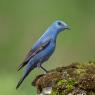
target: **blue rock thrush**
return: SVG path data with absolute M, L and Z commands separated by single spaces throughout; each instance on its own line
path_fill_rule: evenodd
M 23 67 L 26 65 L 26 68 L 23 76 L 18 83 L 16 87 L 16 89 L 19 88 L 19 87 L 24 80 L 27 76 L 34 68 L 39 67 L 45 71 L 46 73 L 47 71 L 46 69 L 42 67 L 42 63 L 43 63 L 48 60 L 53 53 L 55 49 L 56 45 L 56 42 L 57 36 L 60 32 L 66 30 L 64 29 L 69 29 L 69 26 L 64 22 L 60 20 L 58 20 L 54 22 L 46 31 L 34 45 L 30 51 L 29 52 L 22 64 L 19 66 L 18 71 Z

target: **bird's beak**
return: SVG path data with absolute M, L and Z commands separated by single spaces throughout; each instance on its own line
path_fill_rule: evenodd
M 65 29 L 72 30 L 69 28 L 71 27 L 67 25 L 66 27 L 65 25 Z

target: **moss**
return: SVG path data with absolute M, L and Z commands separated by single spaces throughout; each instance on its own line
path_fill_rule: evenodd
M 85 90 L 89 90 L 88 91 L 90 90 L 95 91 L 95 73 L 94 75 L 92 74 L 86 74 L 85 76 L 80 79 L 79 83 L 79 87 Z
M 63 79 L 64 80 L 59 80 L 55 85 L 53 88 L 52 93 L 51 91 L 51 95 L 66 95 L 71 92 L 72 92 L 75 87 L 75 85 L 78 83 L 76 81 L 71 79 L 67 80 Z
M 53 90 L 50 95 L 58 95 L 58 91 L 57 93 L 55 90 Z
M 53 86 L 55 82 L 61 78 L 61 73 L 57 72 L 53 72 L 52 70 L 52 72 L 44 75 L 40 75 L 36 77 L 36 78 L 32 83 L 33 86 L 36 86 L 38 94 L 39 93 L 41 92 L 43 88 L 52 86 L 52 84 Z
M 36 77 L 36 78 L 32 83 L 33 86 L 36 86 L 38 93 L 41 93 L 43 88 L 48 87 L 52 87 L 53 90 L 52 91 L 51 95 L 68 95 L 68 93 L 75 93 L 71 95 L 78 95 L 76 94 L 85 95 L 83 94 L 88 95 L 95 95 L 95 66 L 95 62 L 89 62 L 87 63 L 74 63 L 68 66 L 64 67 L 59 67 L 50 71 L 49 72 L 49 73 L 41 75 L 38 76 L 40 77 Z M 92 94 L 93 92 L 94 94 Z

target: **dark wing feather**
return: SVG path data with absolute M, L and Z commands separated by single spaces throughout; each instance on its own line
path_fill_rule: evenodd
M 50 41 L 49 39 L 48 41 L 47 41 L 39 46 L 37 49 L 34 49 L 30 50 L 22 64 L 19 65 L 18 70 L 18 71 L 28 63 L 28 61 L 38 53 L 43 50 L 49 45 Z

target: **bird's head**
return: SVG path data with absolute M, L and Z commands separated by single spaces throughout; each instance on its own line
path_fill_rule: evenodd
M 53 24 L 54 28 L 58 31 L 56 32 L 60 32 L 66 29 L 70 29 L 70 27 L 64 22 L 60 20 L 58 20 L 54 22 Z

